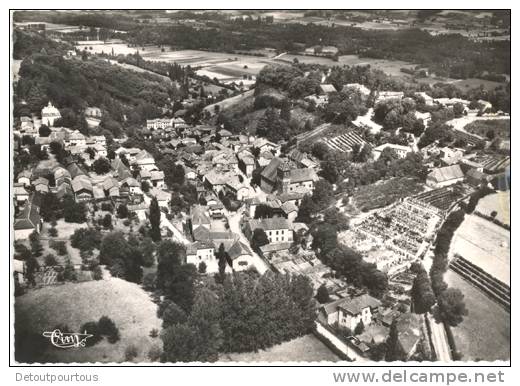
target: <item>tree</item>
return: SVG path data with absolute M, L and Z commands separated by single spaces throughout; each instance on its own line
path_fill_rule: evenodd
M 86 223 L 86 209 L 84 203 L 76 203 L 72 197 L 66 196 L 63 202 L 63 215 L 66 222 L 77 223 Z
M 72 247 L 80 249 L 82 251 L 92 250 L 95 249 L 99 249 L 101 244 L 102 238 L 101 232 L 93 228 L 80 228 L 75 230 L 73 234 L 70 237 Z
M 317 206 L 309 195 L 305 195 L 302 200 L 298 209 L 298 213 L 297 220 L 304 223 L 309 224 L 312 222 L 312 218 L 314 217 L 318 210 Z
M 160 306 L 158 311 L 159 317 L 163 319 L 163 330 L 173 325 L 178 324 L 182 324 L 187 321 L 188 317 L 185 311 L 176 304 L 170 300 L 165 300 Z
M 197 332 L 196 346 L 197 350 L 197 357 L 199 361 L 205 361 L 213 362 L 217 360 L 219 351 L 223 341 L 223 333 L 219 324 L 221 313 L 219 301 L 215 293 L 205 288 L 201 288 L 197 294 L 188 322 Z
M 100 248 L 99 259 L 101 264 L 106 264 L 109 268 L 112 275 L 116 277 L 123 277 L 125 280 L 136 283 L 140 283 L 142 279 L 142 269 L 140 265 L 142 260 L 142 256 L 138 248 L 130 245 L 121 232 L 111 232 L 104 237 Z
M 149 216 L 151 227 L 151 236 L 152 240 L 157 242 L 161 240 L 160 225 L 161 214 L 158 203 L 156 197 L 153 197 L 150 204 L 149 212 Z
M 106 316 L 102 316 L 99 320 L 97 325 L 98 333 L 103 336 L 106 336 L 108 341 L 111 343 L 117 342 L 120 338 L 119 331 L 115 324 L 113 320 Z
M 317 142 L 315 143 L 314 143 L 311 149 L 311 154 L 320 160 L 324 160 L 328 154 L 329 152 L 329 148 L 325 143 L 321 142 Z
M 253 230 L 253 234 L 251 240 L 251 246 L 253 250 L 257 250 L 261 247 L 270 243 L 267 235 L 263 229 L 257 228 Z
M 280 118 L 286 122 L 289 122 L 291 118 L 291 111 L 290 102 L 286 99 L 285 98 L 281 105 L 280 112 Z
M 101 175 L 106 174 L 111 171 L 111 165 L 109 160 L 103 157 L 99 158 L 93 162 L 92 167 L 93 169 L 96 173 Z
M 312 195 L 312 199 L 317 206 L 318 210 L 322 210 L 329 206 L 332 202 L 334 198 L 334 190 L 331 184 L 327 181 L 323 179 L 319 179 L 315 184 L 314 190 Z
M 44 259 L 45 265 L 48 266 L 55 266 L 59 263 L 58 262 L 56 258 L 53 254 L 47 254 Z
M 106 214 L 103 218 L 102 223 L 103 227 L 107 229 L 112 229 L 112 217 L 110 214 Z
M 221 281 L 223 281 L 224 280 L 226 268 L 230 259 L 229 255 L 225 249 L 224 245 L 225 244 L 221 243 L 216 254 L 215 255 L 218 261 L 219 273 Z
M 162 331 L 161 337 L 163 344 L 163 355 L 162 359 L 167 362 L 192 362 L 197 360 L 197 354 L 195 350 L 197 339 L 197 330 L 187 324 L 176 324 Z
M 414 311 L 419 314 L 425 313 L 430 311 L 431 307 L 435 304 L 436 299 L 432 289 L 430 280 L 426 271 L 421 266 L 420 270 L 415 277 L 411 291 L 411 295 Z
M 39 136 L 42 137 L 49 137 L 52 131 L 51 130 L 47 125 L 43 124 L 39 127 Z
M 117 209 L 117 214 L 119 218 L 123 219 L 128 217 L 128 209 L 126 205 L 124 204 L 120 204 Z
M 461 323 L 466 315 L 468 315 L 468 311 L 466 308 L 464 300 L 464 296 L 459 289 L 452 288 L 448 288 L 441 293 L 437 300 L 437 309 L 436 316 L 441 320 L 445 322 L 450 326 L 455 327 Z
M 364 323 L 361 319 L 358 324 L 356 326 L 354 330 L 354 334 L 357 335 L 359 335 L 363 333 L 365 329 Z
M 200 262 L 198 266 L 198 272 L 201 274 L 205 274 L 207 270 L 207 266 L 205 262 Z
M 405 361 L 406 357 L 406 354 L 403 349 L 400 343 L 399 339 L 399 335 L 397 327 L 397 322 L 398 321 L 394 320 L 390 327 L 389 335 L 386 342 L 386 349 L 387 347 L 386 353 L 385 360 L 390 362 L 391 361 Z
M 318 301 L 318 302 L 322 304 L 327 303 L 330 301 L 330 298 L 328 290 L 324 283 L 318 288 L 316 297 Z
M 139 248 L 143 258 L 142 263 L 143 267 L 152 267 L 155 261 L 154 255 L 155 253 L 156 247 L 153 241 L 150 237 L 146 237 L 144 238 L 139 243 Z
M 29 235 L 29 239 L 31 247 L 32 254 L 34 257 L 38 257 L 42 255 L 43 249 L 43 247 L 40 240 L 40 236 L 38 232 L 37 233 L 36 230 Z
M 455 118 L 461 118 L 465 111 L 464 105 L 462 103 L 458 102 L 453 105 L 453 112 L 455 116 Z

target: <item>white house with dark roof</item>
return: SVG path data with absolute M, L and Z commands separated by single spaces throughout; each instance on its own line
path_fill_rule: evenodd
M 154 158 L 150 153 L 145 150 L 143 150 L 136 154 L 135 159 L 135 163 L 139 166 L 141 170 L 146 170 L 150 171 L 157 170 L 157 166 L 156 166 Z
M 61 118 L 61 114 L 59 110 L 55 107 L 54 107 L 50 101 L 49 101 L 47 106 L 43 107 L 41 112 L 42 120 L 42 124 L 44 124 L 50 127 L 54 125 L 54 123 L 57 119 Z
M 31 175 L 32 175 L 31 171 L 26 169 L 19 173 L 17 178 L 17 182 L 24 185 L 25 186 L 30 186 L 31 184 Z
M 464 180 L 464 174 L 462 170 L 458 164 L 439 168 L 435 169 L 429 173 L 426 180 L 426 184 L 431 187 L 436 188 L 451 185 Z
M 371 323 L 372 323 L 373 315 L 381 304 L 379 300 L 367 294 L 365 294 L 360 296 L 348 299 L 343 298 L 327 304 L 320 309 L 320 312 L 326 320 L 327 324 L 332 325 L 338 324 L 337 325 L 348 328 L 353 332 L 361 320 L 366 327 Z
M 218 272 L 218 263 L 217 259 L 215 255 L 215 248 L 213 244 L 209 241 L 196 241 L 189 245 L 186 250 L 186 261 L 188 264 L 192 264 L 199 268 L 199 264 L 203 262 L 206 266 L 206 272 L 211 273 Z
M 23 210 L 20 214 L 14 221 L 14 236 L 15 240 L 23 240 L 28 239 L 29 235 L 34 231 L 40 233 L 42 223 L 39 208 L 34 201 L 34 196 L 28 200 Z
M 268 238 L 270 243 L 278 243 L 293 242 L 293 232 L 290 224 L 287 219 L 279 217 L 273 217 L 275 218 L 257 219 L 252 219 L 247 222 L 245 231 L 247 236 L 251 238 L 253 233 L 255 229 L 262 229 L 266 234 Z
M 152 184 L 152 186 L 159 188 L 163 188 L 165 184 L 164 179 L 164 172 L 159 170 L 152 170 L 150 173 L 150 181 Z
M 373 149 L 373 156 L 374 160 L 380 159 L 379 158 L 384 150 L 388 148 L 394 151 L 398 158 L 405 158 L 407 154 L 413 152 L 412 148 L 408 146 L 406 146 L 395 144 L 386 143 L 386 144 L 381 145 Z

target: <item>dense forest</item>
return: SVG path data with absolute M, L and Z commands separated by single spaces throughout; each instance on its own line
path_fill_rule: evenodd
M 18 19 L 44 20 L 56 23 L 123 30 L 127 31 L 127 38 L 129 42 L 137 44 L 155 44 L 168 45 L 176 48 L 231 52 L 273 47 L 280 52 L 295 52 L 314 45 L 330 45 L 338 47 L 340 55 L 355 54 L 360 56 L 380 59 L 401 60 L 421 65 L 440 76 L 448 76 L 454 78 L 463 78 L 489 76 L 490 69 L 495 74 L 510 74 L 510 41 L 477 42 L 456 34 L 442 34 L 435 36 L 420 29 L 410 29 L 395 31 L 365 30 L 353 27 L 292 23 L 294 24 L 274 23 L 268 18 L 226 19 L 221 15 L 210 13 L 196 16 L 205 26 L 194 26 L 184 23 L 163 25 L 143 23 L 142 19 L 115 14 L 83 13 L 79 14 L 63 13 L 42 14 L 38 13 L 25 13 L 17 16 Z M 184 15 L 168 16 L 174 20 Z M 192 18 L 191 12 L 187 17 Z
M 88 106 L 100 107 L 104 112 L 102 127 L 109 130 L 116 136 L 121 135 L 121 123 L 126 122 L 131 125 L 144 123 L 145 119 L 154 118 L 162 114 L 161 107 L 169 104 L 173 86 L 162 78 L 148 73 L 132 71 L 99 59 L 64 59 L 59 48 L 55 55 L 37 52 L 24 59 L 19 70 L 20 79 L 16 85 L 14 103 L 15 116 L 27 115 L 33 112 L 38 112 L 50 101 L 61 109 L 63 119 L 68 120 L 61 123 L 74 128 L 81 128 L 82 124 L 80 114 Z M 15 48 L 15 53 L 21 56 L 26 52 L 35 52 L 30 47 L 38 42 L 37 34 L 31 34 L 31 38 L 18 39 L 21 44 Z M 24 43 L 29 40 L 33 43 Z M 43 40 L 47 44 L 48 40 Z

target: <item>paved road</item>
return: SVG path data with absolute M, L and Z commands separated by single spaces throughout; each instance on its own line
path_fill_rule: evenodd
M 246 245 L 250 245 L 249 241 L 243 233 L 240 228 L 240 219 L 245 208 L 243 207 L 236 212 L 231 212 L 224 210 L 225 214 L 228 219 L 230 228 L 231 231 L 239 235 L 240 241 Z M 256 252 L 252 251 L 253 264 L 256 268 L 261 275 L 269 269 L 267 264 Z
M 173 237 L 176 241 L 185 245 L 189 245 L 190 241 L 167 219 L 165 213 L 161 212 L 161 219 L 160 224 L 161 228 L 164 227 L 168 228 L 173 234 Z
M 452 362 L 451 351 L 448 342 L 448 340 L 444 326 L 442 323 L 437 323 L 431 315 L 427 314 L 430 323 L 432 334 L 432 341 L 437 358 L 438 361 L 447 362 Z

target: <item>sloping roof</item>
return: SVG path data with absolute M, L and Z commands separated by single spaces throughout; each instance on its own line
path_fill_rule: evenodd
M 279 166 L 283 161 L 282 159 L 278 157 L 274 157 L 268 165 L 262 170 L 261 175 L 264 178 L 272 182 L 275 182 L 277 177 L 277 170 Z
M 160 189 L 156 188 L 152 188 L 149 192 L 150 195 L 154 197 L 159 201 L 166 201 L 170 200 L 171 196 L 170 194 Z
M 228 251 L 229 257 L 233 260 L 241 256 L 246 255 L 251 255 L 252 253 L 248 246 L 238 240 L 231 247 Z
M 107 191 L 113 188 L 114 187 L 119 187 L 119 185 L 118 180 L 112 177 L 106 177 L 102 184 L 103 188 L 103 189 Z
M 288 201 L 283 204 L 282 205 L 281 207 L 284 212 L 284 213 L 288 214 L 292 212 L 297 212 L 298 210 L 298 209 L 294 203 L 290 201 Z
M 206 214 L 206 209 L 204 206 L 198 205 L 194 205 L 191 209 L 191 220 L 193 225 L 209 225 L 210 223 L 210 219 Z
M 143 150 L 138 153 L 137 153 L 135 157 L 137 163 L 149 162 L 150 160 L 155 163 L 154 158 L 150 153 L 145 150 Z
M 98 185 L 97 185 L 93 187 L 93 193 L 94 199 L 101 199 L 105 198 L 105 194 L 103 189 L 102 186 Z
M 140 185 L 138 181 L 134 178 L 133 177 L 129 177 L 121 181 L 121 185 L 123 185 L 125 184 L 130 187 L 140 187 Z
M 151 179 L 152 181 L 163 180 L 164 178 L 164 172 L 162 171 L 151 171 Z
M 86 175 L 86 173 L 75 163 L 70 163 L 72 164 L 68 165 L 67 169 L 70 174 L 71 178 L 74 178 L 80 175 Z
M 337 91 L 335 87 L 331 84 L 321 84 L 320 87 L 321 91 L 325 93 L 330 93 L 335 92 Z
M 195 241 L 195 242 L 187 246 L 186 253 L 188 255 L 194 255 L 196 254 L 198 250 L 209 249 L 214 249 L 214 248 L 213 244 L 207 241 Z
M 405 353 L 410 354 L 413 350 L 418 341 L 420 340 L 422 335 L 421 330 L 421 318 L 419 315 L 411 313 L 405 313 L 400 316 L 396 321 L 396 325 L 398 333 L 399 342 Z
M 428 178 L 431 178 L 438 182 L 442 182 L 449 181 L 455 179 L 463 178 L 464 175 L 459 165 L 453 165 L 435 169 L 428 175 Z
M 30 179 L 32 174 L 32 172 L 30 170 L 26 169 L 24 170 L 18 174 L 18 179 L 23 177 L 28 178 Z
M 487 176 L 485 173 L 481 172 L 476 169 L 472 168 L 466 173 L 466 177 L 475 179 L 476 180 L 485 180 Z
M 361 313 L 363 309 L 368 307 L 373 308 L 379 307 L 382 304 L 379 300 L 367 294 L 362 295 L 351 299 L 344 299 L 344 302 L 339 304 L 338 307 L 352 315 L 356 315 Z
M 203 225 L 200 226 L 193 230 L 193 238 L 196 240 L 209 240 L 209 236 L 210 232 L 208 228 L 207 228 Z
M 49 183 L 48 179 L 41 177 L 38 178 L 32 182 L 33 187 L 34 186 L 42 184 L 43 185 L 48 186 L 49 184 Z
M 249 220 L 249 225 L 252 231 L 256 229 L 270 230 L 287 229 L 291 229 L 289 222 L 284 218 L 274 217 L 276 218 L 257 219 L 253 219 Z
M 27 203 L 23 210 L 19 216 L 19 217 L 15 219 L 14 224 L 14 230 L 32 229 L 36 228 L 40 221 L 39 207 L 33 203 L 33 197 Z
M 92 192 L 93 190 L 92 184 L 89 178 L 85 176 L 81 175 L 76 177 L 72 180 L 72 187 L 75 193 L 80 191 L 82 190 L 86 190 Z
M 306 168 L 302 168 L 298 169 L 292 169 L 289 174 L 291 183 L 301 182 L 306 181 L 317 181 L 319 178 L 314 169 Z

